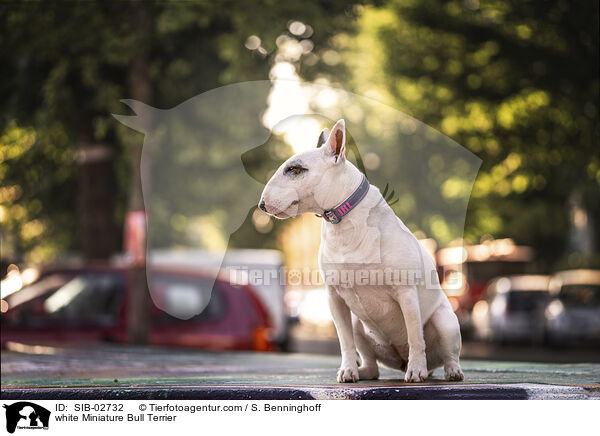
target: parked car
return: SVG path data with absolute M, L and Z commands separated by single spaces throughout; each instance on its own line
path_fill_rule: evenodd
M 55 342 L 126 342 L 127 307 L 129 287 L 127 270 L 121 267 L 105 266 L 54 269 L 43 272 L 38 280 L 2 299 L 1 334 L 1 343 L 3 347 L 10 341 L 44 343 Z M 148 278 L 153 283 L 149 310 L 151 321 L 149 343 L 154 345 L 236 350 L 267 350 L 271 348 L 268 332 L 271 324 L 266 310 L 251 286 L 236 285 L 221 277 L 214 282 L 206 273 L 170 267 L 166 268 L 153 268 Z
M 549 288 L 552 299 L 547 306 L 545 311 L 546 325 L 546 334 L 549 343 L 555 345 L 566 345 L 581 342 L 600 343 L 600 270 L 570 270 L 558 273 L 551 278 Z
M 510 239 L 495 239 L 476 245 L 456 246 L 440 249 L 437 253 L 437 266 L 442 286 L 459 320 L 463 337 L 468 337 L 473 331 L 472 309 L 475 303 L 485 297 L 486 286 L 494 277 L 522 274 L 529 274 L 534 252 L 532 248 L 527 246 L 518 246 Z
M 544 310 L 549 300 L 548 287 L 549 277 L 544 275 L 516 275 L 500 277 L 492 280 L 485 290 L 486 298 L 475 303 L 472 314 L 473 322 L 477 338 L 499 342 L 522 341 L 542 343 L 544 336 Z
M 223 257 L 207 250 L 176 250 L 167 249 L 163 250 L 152 250 L 151 255 L 153 264 L 157 266 L 168 266 L 173 265 L 193 268 L 208 266 L 221 271 L 228 281 L 251 286 L 267 311 L 273 327 L 269 330 L 269 340 L 281 350 L 285 350 L 287 346 L 291 321 L 284 301 L 285 287 L 283 273 L 283 255 L 279 250 L 259 249 L 228 249 Z

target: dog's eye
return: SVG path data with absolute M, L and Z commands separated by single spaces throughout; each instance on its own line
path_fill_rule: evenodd
M 291 166 L 285 169 L 284 173 L 287 174 L 298 175 L 304 172 L 308 171 L 308 169 L 297 165 L 293 165 L 295 166 Z

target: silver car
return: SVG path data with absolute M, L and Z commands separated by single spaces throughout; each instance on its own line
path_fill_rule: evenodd
M 480 339 L 498 342 L 527 342 L 542 343 L 544 338 L 544 310 L 550 298 L 548 292 L 549 276 L 543 275 L 515 275 L 495 278 L 489 283 L 485 291 L 486 298 L 479 301 L 473 306 L 472 317 L 476 336 Z
M 600 270 L 570 270 L 558 273 L 551 278 L 549 288 L 552 299 L 547 306 L 545 311 L 547 340 L 551 345 L 567 345 L 582 342 L 593 342 L 600 343 Z

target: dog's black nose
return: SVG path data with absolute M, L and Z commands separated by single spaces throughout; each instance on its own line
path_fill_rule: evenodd
M 267 212 L 264 199 L 261 199 L 260 203 L 259 204 L 259 208 L 265 212 Z

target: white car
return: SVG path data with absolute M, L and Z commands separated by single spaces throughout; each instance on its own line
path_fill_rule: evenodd
M 551 278 L 549 288 L 552 299 L 547 306 L 545 311 L 547 340 L 550 344 L 559 345 L 566 345 L 581 342 L 593 342 L 600 343 L 600 270 L 571 270 L 558 273 Z
M 486 286 L 485 299 L 479 301 L 473 306 L 472 318 L 476 336 L 480 339 L 498 342 L 523 341 L 538 343 L 542 342 L 544 338 L 544 310 L 549 300 L 548 288 L 549 276 L 543 275 L 515 275 L 495 278 Z

